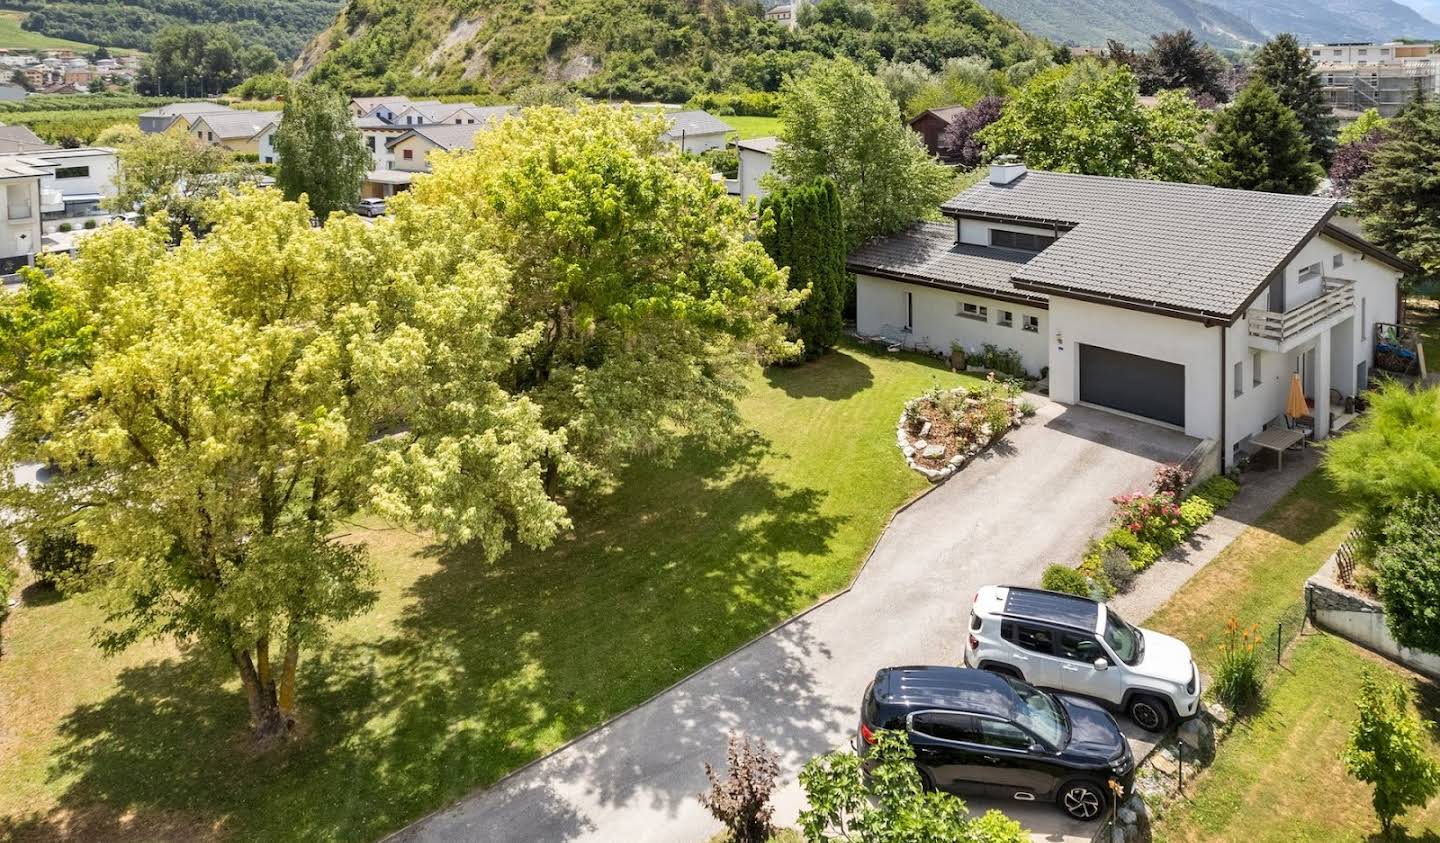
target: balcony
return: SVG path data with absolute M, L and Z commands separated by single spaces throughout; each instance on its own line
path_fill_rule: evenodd
M 7 220 L 12 221 L 22 221 L 31 219 L 32 215 L 32 207 L 28 204 L 8 204 L 7 209 Z
M 1252 347 L 1279 352 L 1287 351 L 1308 340 L 1353 314 L 1355 305 L 1354 282 L 1325 276 L 1322 280 L 1323 289 L 1320 295 L 1281 313 L 1265 310 L 1253 309 L 1248 312 L 1248 326 Z

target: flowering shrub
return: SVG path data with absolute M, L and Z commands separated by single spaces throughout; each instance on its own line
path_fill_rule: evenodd
M 1178 465 L 1165 464 L 1157 468 L 1151 486 L 1156 493 L 1169 493 L 1176 499 L 1181 498 L 1193 477 L 1194 473 Z
M 1180 507 L 1172 493 L 1162 492 L 1148 495 L 1136 492 L 1111 498 L 1117 507 L 1115 523 L 1135 535 L 1141 542 L 1152 543 L 1160 547 L 1162 552 L 1178 544 L 1186 536 L 1175 528 L 1183 528 L 1180 518 Z
M 1243 630 L 1238 621 L 1232 616 L 1227 625 L 1226 636 L 1220 647 L 1221 658 L 1215 672 L 1213 688 L 1218 699 L 1235 711 L 1244 711 L 1259 701 L 1261 688 L 1260 656 L 1256 649 L 1261 640 L 1258 624 Z

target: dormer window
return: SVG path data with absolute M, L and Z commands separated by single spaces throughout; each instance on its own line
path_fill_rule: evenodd
M 1034 252 L 1041 252 L 1055 241 L 1055 236 L 1024 232 L 1020 232 L 991 228 L 990 233 L 990 246 L 995 247 Z

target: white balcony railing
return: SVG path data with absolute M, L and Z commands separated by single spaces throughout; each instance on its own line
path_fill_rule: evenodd
M 1353 281 L 1326 277 L 1322 281 L 1324 290 L 1319 296 L 1282 313 L 1265 310 L 1251 310 L 1248 314 L 1249 333 L 1253 337 L 1283 344 L 1288 341 L 1300 339 L 1317 326 L 1332 318 L 1353 311 L 1355 299 Z

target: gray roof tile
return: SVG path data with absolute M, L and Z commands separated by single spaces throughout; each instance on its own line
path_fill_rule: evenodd
M 687 135 L 698 135 L 720 133 L 734 131 L 733 127 L 703 110 L 693 110 L 676 112 L 665 115 L 670 127 L 666 134 L 677 139 L 683 133 Z
M 1015 288 L 1011 276 L 1023 267 L 1028 254 L 955 243 L 955 224 L 951 222 L 920 222 L 896 235 L 874 241 L 856 251 L 847 262 L 848 269 L 853 272 L 929 284 L 952 289 L 1027 301 L 1043 305 L 1049 300 L 1043 293 Z
M 1234 316 L 1285 260 L 1331 215 L 1336 203 L 1329 199 L 1140 180 L 1030 171 L 1006 185 L 978 184 L 943 204 L 942 211 L 951 215 L 1002 218 L 1053 225 L 1062 232 L 1057 242 L 1016 270 L 1014 281 L 1056 294 L 1068 291 L 1090 297 L 1114 297 L 1162 310 L 1177 310 L 1201 315 Z

